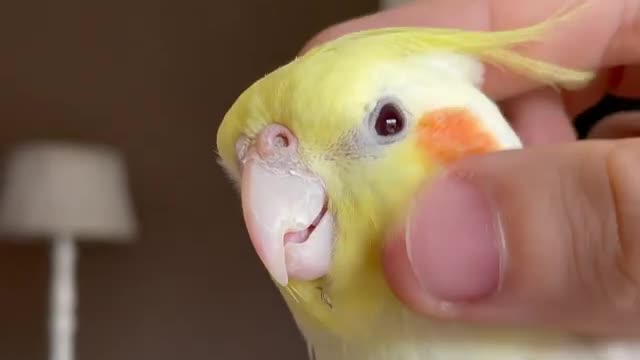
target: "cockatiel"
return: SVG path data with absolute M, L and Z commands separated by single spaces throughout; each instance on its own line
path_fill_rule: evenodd
M 310 359 L 323 360 L 626 360 L 630 353 L 615 353 L 613 345 L 573 335 L 518 329 L 493 328 L 433 320 L 412 313 L 396 298 L 384 280 L 381 258 L 386 232 L 406 215 L 414 194 L 448 165 L 465 156 L 522 147 L 520 141 L 494 102 L 482 92 L 484 63 L 490 63 L 554 86 L 581 86 L 593 79 L 590 72 L 567 69 L 525 57 L 512 50 L 512 46 L 535 40 L 566 16 L 562 15 L 530 27 L 502 32 L 479 32 L 443 29 L 411 28 L 386 28 L 353 33 L 322 45 L 265 76 L 243 92 L 224 117 L 216 137 L 221 164 L 239 187 L 244 218 L 253 246 L 280 291 L 308 345 Z

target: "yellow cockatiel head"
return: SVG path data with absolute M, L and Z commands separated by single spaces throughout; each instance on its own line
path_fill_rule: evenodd
M 550 21 L 539 25 L 514 31 L 486 33 L 439 29 L 397 28 L 370 30 L 346 36 L 318 47 L 257 81 L 242 94 L 227 113 L 219 129 L 217 140 L 221 163 L 240 187 L 244 216 L 250 237 L 257 253 L 282 293 L 307 337 L 315 333 L 328 333 L 357 341 L 373 336 L 379 339 L 400 336 L 391 309 L 399 306 L 385 282 L 382 271 L 381 256 L 385 235 L 405 214 L 418 187 L 427 183 L 444 166 L 461 157 L 487 152 L 520 147 L 520 142 L 493 101 L 482 93 L 484 62 L 511 69 L 539 81 L 567 86 L 582 85 L 591 79 L 592 73 L 566 69 L 520 56 L 508 48 L 514 45 L 536 39 L 551 25 Z

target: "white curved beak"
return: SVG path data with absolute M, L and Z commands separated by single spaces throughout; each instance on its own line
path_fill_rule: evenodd
M 248 232 L 256 252 L 273 279 L 282 286 L 286 286 L 291 278 L 299 280 L 313 280 L 327 274 L 330 265 L 333 243 L 333 218 L 327 210 L 327 199 L 323 184 L 319 178 L 297 172 L 284 165 L 293 163 L 280 161 L 273 163 L 264 160 L 254 151 L 250 150 L 243 165 L 241 185 L 241 193 L 243 213 Z

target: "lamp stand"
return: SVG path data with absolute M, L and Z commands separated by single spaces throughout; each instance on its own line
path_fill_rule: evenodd
M 74 360 L 74 339 L 76 323 L 75 320 L 76 294 L 75 281 L 76 253 L 76 246 L 71 235 L 65 234 L 57 236 L 52 244 L 51 260 L 50 319 L 49 329 L 50 333 L 50 360 Z

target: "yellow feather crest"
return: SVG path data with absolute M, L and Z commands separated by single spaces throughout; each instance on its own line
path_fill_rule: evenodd
M 346 35 L 312 49 L 303 57 L 311 58 L 324 53 L 346 52 L 355 53 L 367 49 L 370 53 L 375 47 L 380 48 L 380 54 L 390 53 L 395 57 L 400 57 L 433 52 L 449 51 L 477 57 L 481 60 L 498 67 L 503 67 L 534 80 L 553 86 L 559 85 L 569 89 L 583 87 L 595 77 L 592 71 L 571 69 L 524 56 L 511 49 L 511 47 L 542 40 L 552 29 L 558 27 L 563 23 L 568 23 L 589 6 L 589 2 L 582 2 L 577 7 L 560 9 L 557 14 L 544 21 L 534 25 L 513 30 L 497 31 L 471 31 L 456 29 L 409 27 L 396 27 L 365 30 Z

